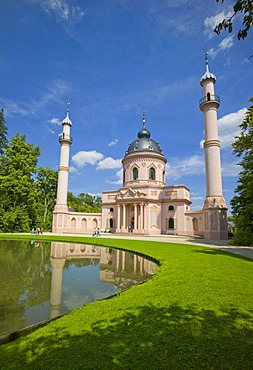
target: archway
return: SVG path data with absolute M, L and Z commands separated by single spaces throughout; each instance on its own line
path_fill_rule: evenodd
M 174 231 L 174 219 L 172 218 L 170 218 L 168 223 L 169 229 L 173 229 Z
M 131 232 L 134 228 L 134 215 L 131 220 Z
M 196 231 L 198 231 L 198 219 L 194 217 L 192 220 L 193 228 L 194 233 Z

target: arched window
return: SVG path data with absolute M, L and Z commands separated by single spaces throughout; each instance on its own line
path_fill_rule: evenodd
M 76 220 L 77 219 L 73 218 L 71 220 L 71 228 L 73 231 L 76 227 Z
M 135 167 L 133 170 L 133 179 L 136 180 L 138 179 L 138 169 Z
M 168 223 L 169 225 L 169 229 L 174 229 L 174 219 L 172 218 L 170 218 Z
M 114 227 L 113 223 L 114 225 L 113 219 L 110 219 L 109 223 L 111 229 L 112 228 Z
M 210 93 L 208 91 L 207 96 L 207 101 L 210 101 L 211 99 Z
M 114 209 L 112 208 L 110 208 L 110 212 L 113 213 L 114 211 Z
M 83 218 L 81 222 L 81 225 L 82 231 L 86 231 L 87 229 L 87 222 L 86 218 Z
M 169 211 L 174 210 L 174 206 L 172 205 L 170 205 L 168 209 Z
M 149 173 L 149 179 L 151 180 L 155 180 L 155 170 L 152 166 L 152 168 L 150 168 Z

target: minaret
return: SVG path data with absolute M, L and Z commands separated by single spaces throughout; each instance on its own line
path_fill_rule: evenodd
M 72 139 L 70 135 L 70 127 L 73 125 L 69 117 L 69 111 L 70 103 L 68 103 L 67 108 L 67 113 L 66 117 L 62 122 L 62 132 L 59 136 L 60 148 L 60 164 L 58 168 L 58 178 L 57 199 L 53 214 L 53 232 L 61 232 L 61 228 L 66 227 L 65 219 L 63 219 L 64 215 L 67 217 L 68 208 L 67 203 L 68 182 L 69 168 L 69 160 L 70 146 L 72 143 Z
M 227 207 L 223 196 L 222 189 L 221 163 L 220 158 L 220 142 L 218 134 L 217 111 L 220 105 L 220 98 L 214 93 L 214 85 L 216 81 L 216 77 L 211 73 L 209 71 L 207 53 L 205 55 L 205 62 L 206 72 L 202 77 L 200 83 L 204 91 L 204 96 L 200 101 L 199 106 L 204 116 L 204 140 L 205 162 L 206 184 L 206 196 L 203 209 L 204 213 L 204 235 L 205 239 L 214 239 L 219 240 L 228 238 L 227 225 Z

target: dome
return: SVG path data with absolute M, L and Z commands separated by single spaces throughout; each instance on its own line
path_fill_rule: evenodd
M 155 152 L 161 154 L 163 154 L 158 143 L 152 139 L 151 140 L 151 135 L 149 131 L 146 129 L 145 124 L 145 116 L 143 116 L 143 127 L 138 133 L 138 138 L 135 140 L 130 144 L 129 143 L 128 149 L 126 152 L 126 156 L 133 153 L 137 152 L 150 151 Z
M 72 121 L 70 119 L 68 113 L 67 115 L 63 121 L 62 120 L 62 125 L 67 124 L 71 126 L 72 126 Z
M 206 73 L 201 77 L 200 83 L 204 81 L 205 80 L 210 79 L 214 79 L 212 80 L 216 81 L 216 78 L 214 74 L 208 71 L 204 72 Z
M 151 135 L 149 131 L 145 128 L 141 128 L 143 129 L 138 132 L 138 137 L 139 139 L 144 138 L 145 138 L 149 139 Z

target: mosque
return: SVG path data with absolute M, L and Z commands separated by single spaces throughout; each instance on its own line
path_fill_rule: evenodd
M 217 114 L 221 99 L 215 94 L 214 87 L 217 78 L 209 70 L 208 61 L 206 52 L 205 61 L 205 72 L 201 79 L 200 84 L 203 89 L 203 97 L 199 103 L 199 108 L 203 112 L 204 122 L 204 140 L 206 187 L 206 196 L 202 210 L 190 211 L 190 190 L 184 185 L 165 185 L 165 166 L 167 161 L 158 143 L 151 138 L 151 134 L 146 127 L 145 116 L 143 116 L 142 127 L 136 138 L 129 146 L 122 161 L 123 171 L 123 183 L 121 189 L 102 192 L 102 213 L 86 213 L 74 212 L 68 209 L 67 201 L 70 147 L 72 143 L 72 139 L 70 135 L 71 122 L 68 109 L 66 118 L 62 122 L 63 130 L 59 137 L 60 147 L 60 164 L 58 170 L 58 180 L 57 199 L 53 214 L 53 233 L 91 233 L 96 228 L 100 228 L 100 230 L 118 234 L 158 235 L 162 234 L 187 235 L 195 235 L 211 240 L 222 240 L 228 238 L 227 217 L 227 208 L 222 191 L 221 163 L 220 158 L 220 143 L 218 135 Z

